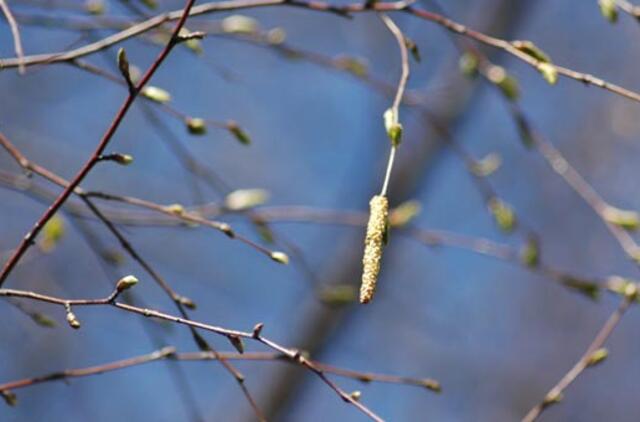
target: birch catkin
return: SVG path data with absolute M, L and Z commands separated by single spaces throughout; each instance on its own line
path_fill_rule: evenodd
M 365 240 L 365 246 L 363 260 L 363 269 L 362 282 L 360 292 L 360 303 L 369 303 L 373 297 L 381 264 L 382 252 L 384 240 L 387 228 L 388 212 L 388 200 L 386 196 L 376 195 L 370 200 L 370 213 Z

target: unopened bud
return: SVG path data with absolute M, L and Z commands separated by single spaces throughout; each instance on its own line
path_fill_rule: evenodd
M 132 275 L 129 275 L 122 278 L 118 281 L 116 285 L 116 289 L 119 293 L 128 289 L 136 285 L 139 281 L 136 277 Z

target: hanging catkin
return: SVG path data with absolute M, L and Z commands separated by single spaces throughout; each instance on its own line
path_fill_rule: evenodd
M 384 240 L 387 228 L 388 212 L 388 200 L 386 196 L 376 195 L 370 200 L 370 213 L 365 240 L 365 246 L 363 260 L 363 269 L 362 282 L 360 292 L 360 303 L 368 303 L 373 297 L 381 264 L 382 252 Z

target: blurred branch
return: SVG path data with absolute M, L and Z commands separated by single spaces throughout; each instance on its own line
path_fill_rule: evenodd
M 117 283 L 114 291 L 104 298 L 92 299 L 64 299 L 29 291 L 0 288 L 0 296 L 7 297 L 16 297 L 54 304 L 64 307 L 67 313 L 67 320 L 73 328 L 80 328 L 80 322 L 72 311 L 73 307 L 98 306 L 110 306 L 126 312 L 133 313 L 149 318 L 159 319 L 178 324 L 211 332 L 226 337 L 230 342 L 237 344 L 243 339 L 252 339 L 284 355 L 288 358 L 317 375 L 327 385 L 344 401 L 354 406 L 373 420 L 379 422 L 383 420 L 350 394 L 346 392 L 328 378 L 323 370 L 302 354 L 299 350 L 287 348 L 261 335 L 263 324 L 256 324 L 252 332 L 235 330 L 204 323 L 146 308 L 142 308 L 117 301 L 118 297 L 127 287 L 122 287 L 122 281 L 129 277 L 125 277 Z M 227 362 L 215 351 L 214 356 L 220 361 Z
M 73 190 L 90 210 L 107 228 L 116 238 L 122 247 L 154 280 L 171 299 L 183 317 L 188 319 L 188 314 L 185 307 L 196 308 L 194 302 L 190 299 L 177 293 L 165 279 L 144 260 L 122 233 L 116 227 L 99 209 L 91 200 L 87 193 L 77 185 Z M 25 170 L 33 172 L 59 185 L 68 189 L 70 185 L 67 181 L 54 173 L 28 160 L 4 135 L 0 132 L 0 144 Z M 232 375 L 240 387 L 259 420 L 265 419 L 262 413 L 244 383 L 245 377 L 231 365 L 223 359 L 218 359 L 224 368 Z M 191 327 L 191 333 L 194 340 L 199 347 L 213 353 L 217 353 L 195 329 Z
M 520 48 L 521 44 L 494 37 L 472 29 L 437 13 L 415 7 L 409 2 L 403 1 L 393 2 L 355 3 L 342 6 L 334 5 L 320 1 L 288 0 L 231 0 L 212 3 L 207 3 L 194 7 L 189 14 L 195 16 L 230 10 L 283 5 L 331 13 L 341 16 L 371 11 L 384 12 L 404 12 L 439 25 L 454 33 L 464 36 L 486 45 L 501 50 L 539 70 L 549 69 L 558 75 L 606 90 L 634 101 L 640 102 L 640 94 L 604 80 L 593 75 L 548 63 L 539 59 Z M 25 66 L 69 61 L 91 54 L 160 26 L 169 21 L 181 19 L 181 11 L 174 11 L 159 15 L 134 25 L 122 31 L 96 42 L 74 50 L 59 53 L 25 56 L 23 62 Z M 15 58 L 0 59 L 0 68 L 18 67 L 20 61 Z
M 53 216 L 92 169 L 100 160 L 101 155 L 114 135 L 137 96 L 166 58 L 176 44 L 180 42 L 178 35 L 185 23 L 195 0 L 187 0 L 185 7 L 180 13 L 175 27 L 170 40 L 162 50 L 137 84 L 131 90 L 92 154 L 69 184 L 37 221 L 32 228 L 24 237 L 13 254 L 5 264 L 0 272 L 0 286 L 2 286 L 13 269 L 31 245 L 44 226 Z
M 629 1 L 627 0 L 614 0 L 615 4 L 617 4 L 620 8 L 622 10 L 626 13 L 633 17 L 637 20 L 640 20 L 640 6 L 635 5 Z
M 216 354 L 209 352 L 177 352 L 173 346 L 168 346 L 148 354 L 89 367 L 63 370 L 39 376 L 6 382 L 0 385 L 0 391 L 6 394 L 11 391 L 53 381 L 65 381 L 70 379 L 102 374 L 161 360 L 176 361 L 208 361 L 221 359 L 237 361 L 258 361 L 296 363 L 289 355 L 278 352 L 247 352 L 243 353 L 231 352 L 220 352 Z M 323 372 L 360 381 L 364 383 L 379 382 L 422 387 L 435 392 L 441 392 L 440 382 L 430 378 L 415 378 L 356 371 L 329 365 L 309 359 L 312 364 Z
M 636 284 L 629 284 L 625 293 L 625 296 L 618 307 L 607 320 L 583 355 L 574 366 L 546 395 L 543 401 L 532 408 L 522 420 L 524 422 L 532 422 L 536 420 L 545 409 L 552 405 L 556 404 L 562 400 L 564 390 L 587 368 L 600 362 L 607 356 L 606 349 L 601 349 L 609 337 L 613 332 L 632 303 L 636 300 L 638 293 Z
M 0 9 L 3 13 L 7 21 L 11 31 L 13 38 L 14 42 L 14 46 L 17 58 L 18 64 L 19 73 L 24 75 L 25 71 L 24 58 L 24 53 L 19 29 L 18 25 L 6 1 L 7 0 L 0 0 Z

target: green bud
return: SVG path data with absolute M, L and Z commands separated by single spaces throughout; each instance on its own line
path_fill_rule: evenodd
M 506 232 L 509 232 L 513 230 L 516 224 L 516 217 L 514 212 L 510 205 L 501 200 L 497 198 L 492 198 L 489 202 L 489 209 L 493 216 L 496 223 L 500 229 Z
M 197 135 L 201 135 L 206 134 L 207 128 L 205 120 L 201 118 L 196 118 L 188 117 L 186 121 L 187 130 L 191 134 Z
M 521 249 L 520 254 L 520 259 L 522 263 L 528 267 L 538 267 L 540 255 L 539 251 L 539 247 L 537 239 L 533 237 L 529 237 Z
M 46 315 L 42 313 L 37 312 L 30 314 L 30 315 L 33 321 L 38 325 L 42 327 L 48 328 L 52 328 L 56 327 L 56 323 L 53 319 Z
M 553 64 L 544 62 L 538 65 L 538 69 L 542 75 L 545 80 L 551 85 L 557 84 L 558 77 L 558 73 L 557 69 Z
M 223 19 L 221 25 L 222 31 L 226 33 L 241 34 L 250 35 L 255 33 L 259 30 L 259 26 L 257 21 L 253 18 L 242 15 L 233 15 Z
M 282 27 L 277 27 L 268 31 L 266 35 L 267 42 L 272 45 L 280 45 L 284 43 L 286 39 L 286 32 Z
M 228 338 L 233 347 L 241 354 L 243 354 L 245 350 L 244 344 L 241 338 L 235 335 L 229 335 Z
M 607 222 L 623 228 L 627 230 L 637 230 L 640 226 L 640 215 L 636 211 L 624 210 L 611 206 L 607 206 L 603 211 L 603 217 Z
M 232 121 L 227 124 L 227 128 L 232 135 L 243 145 L 249 145 L 251 142 L 249 135 L 235 122 Z
M 263 189 L 242 189 L 231 192 L 225 197 L 225 207 L 230 210 L 235 211 L 239 211 L 249 209 L 263 204 L 269 199 L 269 192 Z
M 117 292 L 122 292 L 136 285 L 139 281 L 136 277 L 132 275 L 129 275 L 122 278 L 117 282 L 116 287 Z
M 142 4 L 151 9 L 157 9 L 158 5 L 157 1 L 155 0 L 140 0 Z
M 466 52 L 460 56 L 459 63 L 459 69 L 462 74 L 467 77 L 472 78 L 476 77 L 478 73 L 479 69 L 479 62 L 478 58 L 474 53 Z
M 539 48 L 531 41 L 521 41 L 513 41 L 512 45 L 519 50 L 529 55 L 537 60 L 541 62 L 547 63 L 551 63 L 550 57 Z
M 405 36 L 404 39 L 405 45 L 408 50 L 411 54 L 413 58 L 417 63 L 421 63 L 421 55 L 418 47 L 416 43 L 411 39 Z
M 133 163 L 134 159 L 131 155 L 127 154 L 116 153 L 111 156 L 114 162 L 124 166 L 131 165 L 129 164 Z
M 563 394 L 559 391 L 557 391 L 554 389 L 545 396 L 543 403 L 548 406 L 550 405 L 559 403 L 563 398 Z
M 186 28 L 182 28 L 179 32 L 179 37 L 186 38 L 184 42 L 185 46 L 196 54 L 202 54 L 203 50 L 201 42 L 199 38 L 201 38 L 199 33 L 193 33 Z
M 42 235 L 40 239 L 39 246 L 42 251 L 46 253 L 51 252 L 59 243 L 66 233 L 65 222 L 59 215 L 54 215 L 45 225 L 42 230 Z
M 100 15 L 104 13 L 106 8 L 104 2 L 101 0 L 87 0 L 85 3 L 85 10 L 89 13 L 95 15 Z
M 421 210 L 421 205 L 419 201 L 414 200 L 410 200 L 400 204 L 389 213 L 389 225 L 392 227 L 401 227 L 405 226 L 411 222 L 416 216 L 418 216 Z
M 271 252 L 270 256 L 272 260 L 281 264 L 285 265 L 289 263 L 289 258 L 285 253 L 277 251 L 273 251 L 275 252 Z
M 155 86 L 146 86 L 141 91 L 142 95 L 151 100 L 163 104 L 168 102 L 171 100 L 171 96 L 169 92 L 163 89 L 159 88 Z
M 69 310 L 67 310 L 66 319 L 71 328 L 76 329 L 80 329 L 81 325 L 74 313 Z
M 342 69 L 349 72 L 358 77 L 365 77 L 369 74 L 368 66 L 367 62 L 363 59 L 356 57 L 341 55 L 334 58 L 334 62 L 338 68 Z
M 596 365 L 600 363 L 605 360 L 608 356 L 608 350 L 605 348 L 600 348 L 596 350 L 590 355 L 590 356 L 587 362 L 587 366 L 591 367 Z
M 15 394 L 10 390 L 0 390 L 0 395 L 5 401 L 8 406 L 15 407 L 17 403 L 17 398 Z
M 193 300 L 185 296 L 178 296 L 176 299 L 179 303 L 183 305 L 192 310 L 196 310 L 197 306 Z
M 185 212 L 185 208 L 180 204 L 175 203 L 177 204 L 172 204 L 165 207 L 164 206 L 165 210 L 175 215 L 182 216 Z
M 258 234 L 263 241 L 270 244 L 274 243 L 274 236 L 272 231 L 265 221 L 255 221 L 254 226 Z
M 595 282 L 587 280 L 580 279 L 572 276 L 563 276 L 560 281 L 565 287 L 575 290 L 593 300 L 597 300 L 599 298 L 600 288 L 599 284 Z
M 488 80 L 498 86 L 506 98 L 512 101 L 519 99 L 519 85 L 516 79 L 509 75 L 507 73 L 503 67 L 493 65 L 488 70 L 486 74 Z
M 402 138 L 403 128 L 401 124 L 399 123 L 398 118 L 397 110 L 393 108 L 388 108 L 383 115 L 385 128 L 388 136 L 391 141 L 393 147 L 397 147 L 400 143 Z
M 618 20 L 618 14 L 617 5 L 615 0 L 600 0 L 598 1 L 601 13 L 609 22 L 614 23 Z
M 438 381 L 431 379 L 422 379 L 424 380 L 420 380 L 420 384 L 424 387 L 428 389 L 437 393 L 440 393 L 442 390 L 441 385 Z
M 327 305 L 338 306 L 349 304 L 355 302 L 358 298 L 358 291 L 356 286 L 345 284 L 337 284 L 324 287 L 319 293 L 319 299 Z
M 471 172 L 477 176 L 481 177 L 485 177 L 489 176 L 495 172 L 500 166 L 502 162 L 500 155 L 496 153 L 490 153 L 481 159 L 474 162 L 470 167 Z

